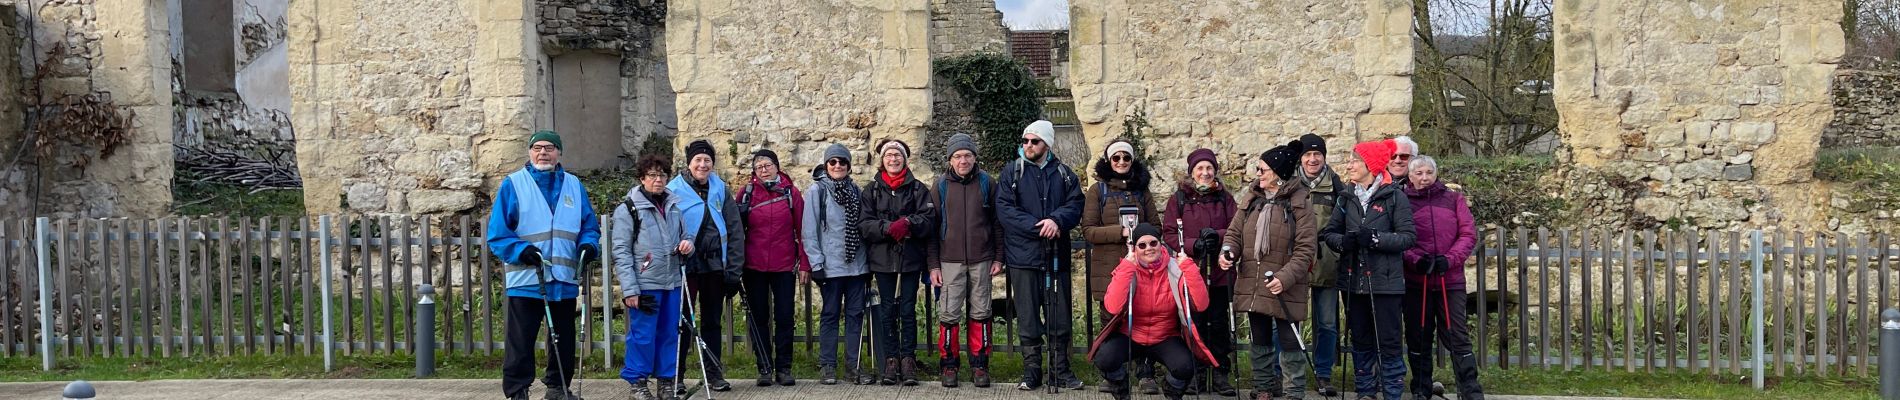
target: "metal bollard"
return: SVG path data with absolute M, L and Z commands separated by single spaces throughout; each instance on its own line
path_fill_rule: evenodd
M 421 297 L 417 304 L 417 317 L 413 351 L 416 357 L 415 374 L 419 378 L 432 376 L 435 367 L 435 352 L 436 314 L 435 303 L 432 297 L 435 291 L 431 284 L 421 284 L 418 290 Z
M 1882 311 L 1881 350 L 1881 356 L 1879 360 L 1880 382 L 1882 398 L 1886 400 L 1900 400 L 1900 309 L 1890 309 Z
M 89 382 L 83 380 L 79 380 L 70 383 L 62 390 L 62 398 L 65 400 L 90 400 L 96 398 L 96 392 Z

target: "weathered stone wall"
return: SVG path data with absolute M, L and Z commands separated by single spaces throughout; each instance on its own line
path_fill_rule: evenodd
M 1841 147 L 1890 146 L 1900 145 L 1900 67 L 1892 70 L 1841 70 L 1835 76 L 1833 99 L 1835 110 L 1834 119 L 1827 125 L 1822 138 L 1822 147 Z
M 1351 141 L 1397 135 L 1409 131 L 1412 63 L 1412 2 L 1403 0 L 1303 1 L 1260 2 L 1228 0 L 1192 2 L 1149 0 L 1076 0 L 1071 3 L 1070 74 L 1077 112 L 1092 157 L 1123 131 L 1123 119 L 1141 108 L 1153 128 L 1147 143 L 1159 179 L 1169 183 L 1185 168 L 1179 160 L 1196 147 L 1210 147 L 1221 154 L 1230 173 L 1237 174 L 1248 164 L 1239 161 L 1310 132 L 1326 137 L 1334 149 L 1346 149 Z M 1345 152 L 1334 151 L 1335 159 L 1342 160 Z
M 175 74 L 173 93 L 175 114 L 174 142 L 185 151 L 207 148 L 235 151 L 246 156 L 294 166 L 294 132 L 291 125 L 287 49 L 285 44 L 287 1 L 235 0 L 231 24 L 237 40 L 234 44 L 235 69 L 230 77 L 233 91 L 217 92 L 185 90 L 180 74 Z M 175 68 L 183 68 L 188 61 L 183 54 L 183 35 L 174 35 L 171 51 Z M 170 21 L 176 31 L 195 16 L 185 16 L 177 0 L 171 0 Z
M 1007 54 L 1009 50 L 1008 28 L 1003 25 L 1001 12 L 995 7 L 995 0 L 930 0 L 929 6 L 931 15 L 929 30 L 933 55 L 937 57 L 949 57 L 964 54 L 985 52 Z
M 536 0 L 542 46 L 549 54 L 559 55 L 566 52 L 591 51 L 611 55 L 619 59 L 619 121 L 618 152 L 630 156 L 640 154 L 650 139 L 670 137 L 679 129 L 674 104 L 674 94 L 667 77 L 663 26 L 668 0 Z
M 545 60 L 539 48 L 530 1 L 422 2 L 383 0 L 337 0 L 291 3 L 288 32 L 294 122 L 297 127 L 297 156 L 305 186 L 305 205 L 311 213 L 350 211 L 402 213 L 456 212 L 482 207 L 502 176 L 524 165 L 529 132 L 547 126 Z
M 1580 173 L 1602 175 L 1605 185 L 1570 185 L 1574 204 L 1592 204 L 1581 215 L 1617 215 L 1633 206 L 1636 214 L 1654 221 L 1672 221 L 1686 225 L 1723 228 L 1741 225 L 1805 224 L 1817 220 L 1808 187 L 1816 144 L 1833 111 L 1829 84 L 1844 49 L 1839 2 L 1805 1 L 1652 2 L 1640 3 L 1558 0 L 1555 12 L 1555 101 L 1561 117 L 1560 131 L 1567 149 L 1558 155 Z
M 804 0 L 775 2 L 733 2 L 709 0 L 676 0 L 668 3 L 666 50 L 679 111 L 679 148 L 695 139 L 708 138 L 719 147 L 721 170 L 734 175 L 744 173 L 740 156 L 760 147 L 773 148 L 781 157 L 784 172 L 808 182 L 810 168 L 822 162 L 823 147 L 835 141 L 852 147 L 860 172 L 869 171 L 868 148 L 875 137 L 899 137 L 916 146 L 920 134 L 931 115 L 929 13 L 927 1 Z
M 38 100 L 53 103 L 62 97 L 104 92 L 123 115 L 131 115 L 131 125 L 124 143 L 113 149 L 111 156 L 84 161 L 74 155 L 86 151 L 62 147 L 52 158 L 27 157 L 0 174 L 15 200 L 39 206 L 24 213 L 62 217 L 149 217 L 167 214 L 171 203 L 172 153 L 172 67 L 167 47 L 172 33 L 164 17 L 166 3 L 162 0 L 53 0 L 40 2 L 13 2 L 9 5 L 22 15 L 30 14 L 35 24 L 19 50 L 30 59 L 16 60 L 27 77 L 43 73 L 44 77 L 36 86 L 43 91 Z M 39 182 L 37 197 L 27 182 Z M 40 134 L 62 134 L 40 127 Z M 51 57 L 57 47 L 63 56 Z

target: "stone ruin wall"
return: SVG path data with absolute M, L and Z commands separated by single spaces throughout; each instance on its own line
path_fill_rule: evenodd
M 153 217 L 168 214 L 171 201 L 173 112 L 170 81 L 173 71 L 166 47 L 172 28 L 152 16 L 166 12 L 162 2 L 123 0 L 53 0 L 37 2 L 5 1 L 8 31 L 17 33 L 8 45 L 20 51 L 0 58 L 8 77 L 0 80 L 13 93 L 27 85 L 36 86 L 49 103 L 63 96 L 105 92 L 119 111 L 133 116 L 125 140 L 110 156 L 81 163 L 72 148 L 62 148 L 48 160 L 36 157 L 28 146 L 22 114 L 34 101 L 23 96 L 0 108 L 0 124 L 5 124 L 5 165 L 0 165 L 0 198 L 6 205 L 0 216 L 103 217 Z M 23 77 L 45 76 L 36 83 Z
M 843 143 L 852 149 L 857 175 L 864 176 L 873 170 L 868 149 L 876 138 L 896 137 L 918 148 L 925 124 L 931 119 L 931 61 L 928 1 L 802 0 L 779 2 L 674 1 L 668 4 L 666 47 L 672 85 L 677 94 L 679 133 L 676 149 L 702 137 L 715 144 L 720 172 L 736 182 L 749 173 L 744 155 L 763 146 L 779 153 L 783 170 L 802 184 L 811 180 L 811 168 L 822 163 L 823 149 L 831 143 Z
M 1804 1 L 1656 2 L 1638 6 L 1631 3 L 1557 0 L 1555 14 L 1555 102 L 1561 117 L 1560 133 L 1568 149 L 1559 153 L 1560 164 L 1575 166 L 1564 179 L 1568 184 L 1573 208 L 1581 214 L 1711 228 L 1762 226 L 1812 227 L 1822 218 L 1815 212 L 1811 169 L 1822 129 L 1833 116 L 1830 83 L 1845 46 L 1839 24 L 1842 15 L 1838 2 Z
M 1228 0 L 1189 3 L 1145 0 L 1076 0 L 1071 3 L 1070 74 L 1076 108 L 1091 159 L 1069 161 L 1085 172 L 1110 141 L 1124 133 L 1123 119 L 1141 109 L 1152 127 L 1146 137 L 1159 192 L 1171 193 L 1174 180 L 1185 173 L 1184 156 L 1193 149 L 1206 146 L 1220 154 L 1226 174 L 1238 176 L 1261 151 L 1311 132 L 1328 139 L 1332 162 L 1342 162 L 1353 141 L 1395 136 L 1409 131 L 1412 71 L 1411 2 L 1402 0 L 1304 1 L 1260 2 Z
M 310 213 L 355 212 L 428 214 L 483 209 L 502 176 L 524 164 L 527 134 L 549 125 L 544 95 L 546 59 L 540 51 L 530 2 L 413 2 L 378 0 L 341 0 L 292 3 L 289 20 L 290 79 L 294 101 L 292 117 L 298 129 L 297 157 L 304 181 L 305 206 Z

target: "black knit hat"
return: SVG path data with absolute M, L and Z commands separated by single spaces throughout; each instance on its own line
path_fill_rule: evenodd
M 1154 236 L 1157 240 L 1162 239 L 1162 234 L 1160 229 L 1156 225 L 1145 223 L 1137 225 L 1132 232 L 1132 238 L 1135 242 L 1139 242 L 1142 237 L 1149 236 Z
M 1328 154 L 1325 140 L 1316 134 L 1309 133 L 1300 137 L 1299 141 L 1304 147 L 1304 151 L 1300 152 L 1303 153 L 1311 151 L 1317 151 L 1323 154 Z
M 774 166 L 780 165 L 779 157 L 776 152 L 768 149 L 760 149 L 753 153 L 753 161 L 761 157 L 769 159 Z
M 1291 179 L 1292 174 L 1295 170 L 1305 149 L 1301 142 L 1296 140 L 1284 145 L 1275 147 L 1263 153 L 1260 159 L 1266 163 L 1276 176 L 1283 180 Z
M 689 163 L 695 155 L 704 154 L 713 159 L 716 160 L 715 152 L 711 144 L 707 141 L 702 139 L 691 142 L 686 148 L 686 159 Z

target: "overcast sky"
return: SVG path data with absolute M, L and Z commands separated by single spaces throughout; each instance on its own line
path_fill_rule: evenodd
M 1068 25 L 1068 0 L 996 0 L 996 7 L 1003 13 L 1005 25 L 1013 30 L 1054 29 L 1066 29 Z

